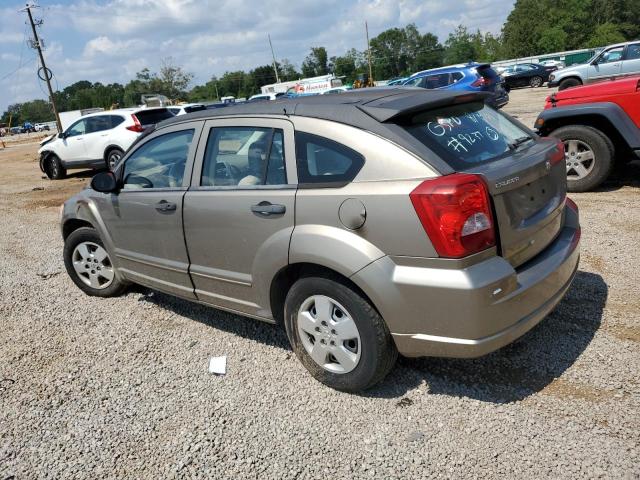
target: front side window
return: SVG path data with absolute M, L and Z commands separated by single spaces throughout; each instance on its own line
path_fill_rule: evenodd
M 407 86 L 415 86 L 417 87 L 422 86 L 423 80 L 424 82 L 424 77 L 417 77 L 407 81 L 404 85 Z
M 403 126 L 418 140 L 436 153 L 455 170 L 463 170 L 471 166 L 486 163 L 502 156 L 530 139 L 530 135 L 512 122 L 504 115 L 481 102 L 474 102 L 465 104 L 448 106 L 419 113 L 408 119 Z
M 296 132 L 296 152 L 299 183 L 306 184 L 343 183 L 353 180 L 364 164 L 364 157 L 354 150 L 336 142 L 323 137 L 303 132 Z
M 66 133 L 68 137 L 83 135 L 85 134 L 86 126 L 86 119 L 83 119 L 78 121 L 69 128 Z
M 145 143 L 132 153 L 124 165 L 123 180 L 125 190 L 131 190 L 155 188 L 178 188 L 182 186 L 183 178 L 190 145 L 194 134 L 194 129 L 190 129 L 165 134 L 154 138 Z
M 618 47 L 607 51 L 601 56 L 598 63 L 601 64 L 616 62 L 621 60 L 624 48 L 622 47 Z
M 201 186 L 235 186 L 244 187 L 266 185 L 283 185 L 287 184 L 284 160 L 284 135 L 282 130 L 260 127 L 214 127 L 210 131 L 206 146 L 201 179 Z

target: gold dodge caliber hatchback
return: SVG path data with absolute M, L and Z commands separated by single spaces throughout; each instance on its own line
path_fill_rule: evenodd
M 135 143 L 112 171 L 96 174 L 90 187 L 64 203 L 61 221 L 66 269 L 77 286 L 91 296 L 119 296 L 130 282 L 257 319 L 284 325 L 294 353 L 316 379 L 338 390 L 357 391 L 374 386 L 392 369 L 398 353 L 407 356 L 475 357 L 489 353 L 517 339 L 544 318 L 564 296 L 578 267 L 580 230 L 577 206 L 566 197 L 564 147 L 555 140 L 540 138 L 512 118 L 485 105 L 484 95 L 404 88 L 387 88 L 248 104 L 193 113 L 162 122 Z

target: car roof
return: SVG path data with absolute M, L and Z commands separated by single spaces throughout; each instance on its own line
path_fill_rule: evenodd
M 109 110 L 105 110 L 97 112 L 91 112 L 78 118 L 86 118 L 95 116 L 115 114 L 124 114 L 129 113 L 134 114 L 138 112 L 145 111 L 149 111 L 165 109 L 170 107 L 129 107 L 123 108 Z M 186 106 L 187 105 L 182 105 L 178 107 Z
M 369 88 L 349 90 L 339 95 L 318 95 L 289 98 L 283 97 L 269 102 L 250 102 L 223 108 L 203 110 L 165 120 L 156 125 L 155 132 L 169 126 L 205 119 L 262 116 L 282 118 L 293 116 L 326 120 L 350 126 L 373 133 L 400 145 L 420 158 L 429 158 L 431 166 L 442 174 L 453 173 L 453 168 L 431 152 L 426 145 L 419 141 L 402 126 L 398 124 L 411 115 L 426 110 L 443 106 L 474 101 L 483 101 L 491 95 L 484 92 L 455 91 L 451 90 L 431 90 L 415 87 L 373 87 Z
M 483 64 L 475 62 L 469 62 L 471 63 L 453 65 L 420 71 L 413 74 L 407 78 L 413 78 L 426 75 L 426 74 L 443 73 L 448 73 L 475 68 L 486 65 L 487 66 L 491 66 L 488 64 Z
M 464 91 L 440 90 L 431 90 L 414 87 L 374 87 L 372 88 L 347 90 L 341 95 L 330 96 L 318 95 L 289 98 L 281 98 L 268 102 L 245 103 L 218 109 L 209 109 L 191 113 L 187 115 L 164 120 L 158 127 L 174 123 L 210 117 L 217 117 L 263 115 L 292 115 L 330 120 L 359 127 L 369 124 L 373 120 L 379 123 L 386 122 L 405 115 L 427 109 L 463 101 L 461 97 L 468 101 L 484 99 L 487 94 Z

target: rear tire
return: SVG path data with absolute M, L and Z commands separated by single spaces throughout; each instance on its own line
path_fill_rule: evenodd
M 55 180 L 64 179 L 67 173 L 60 160 L 55 154 L 50 154 L 46 159 L 44 164 L 45 166 L 45 173 L 49 179 Z
M 580 125 L 568 125 L 551 132 L 550 136 L 557 138 L 565 143 L 565 159 L 567 166 L 567 191 L 572 192 L 584 192 L 594 189 L 607 179 L 613 167 L 613 144 L 603 133 L 592 127 Z
M 112 171 L 124 154 L 122 150 L 118 148 L 113 148 L 107 152 L 106 159 L 106 167 Z
M 542 86 L 544 82 L 543 78 L 539 76 L 533 76 L 529 81 L 529 83 L 530 87 L 534 88 L 538 88 Z
M 82 227 L 71 233 L 65 241 L 63 255 L 66 269 L 73 282 L 87 295 L 101 297 L 113 297 L 118 296 L 126 290 L 128 284 L 119 278 L 101 239 L 96 230 L 88 227 Z
M 386 323 L 372 305 L 351 287 L 336 280 L 319 277 L 308 277 L 298 280 L 289 290 L 285 302 L 285 325 L 288 338 L 297 357 L 314 378 L 332 388 L 348 392 L 355 392 L 365 390 L 380 382 L 389 372 L 395 363 L 398 353 Z M 315 352 L 316 346 L 321 351 Z
M 583 85 L 582 84 L 582 83 L 579 79 L 573 78 L 567 78 L 569 79 L 562 80 L 559 85 L 559 87 L 558 87 L 560 91 L 570 88 Z

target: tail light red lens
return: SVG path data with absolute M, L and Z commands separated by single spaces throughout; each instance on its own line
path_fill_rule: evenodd
M 549 160 L 552 166 L 564 161 L 565 161 L 565 150 L 564 143 L 560 140 L 558 140 L 555 148 L 550 155 Z
M 489 82 L 485 77 L 479 76 L 471 85 L 471 86 L 476 87 L 481 87 L 486 86 L 490 83 Z
M 494 223 L 489 196 L 486 184 L 479 176 L 471 174 L 452 174 L 423 182 L 411 192 L 410 197 L 415 210 L 426 232 L 439 255 L 448 258 L 461 258 L 491 247 L 496 244 Z
M 134 120 L 134 125 L 128 126 L 125 128 L 131 131 L 140 133 L 144 131 L 144 128 L 139 121 L 135 114 L 131 115 L 133 122 Z

